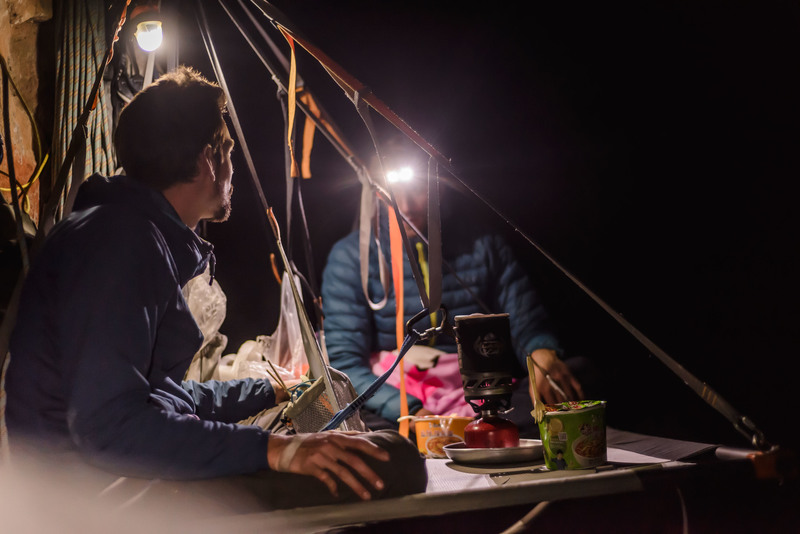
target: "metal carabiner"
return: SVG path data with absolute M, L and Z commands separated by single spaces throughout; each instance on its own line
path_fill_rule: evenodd
M 430 312 L 428 308 L 424 308 L 408 321 L 406 325 L 406 331 L 407 335 L 415 334 L 421 342 L 444 333 L 452 333 L 452 326 L 447 321 L 448 312 L 444 305 L 439 308 L 442 312 L 442 319 L 439 325 L 434 327 L 429 328 L 422 332 L 417 331 L 413 327 L 413 325 L 425 317 L 430 315 Z

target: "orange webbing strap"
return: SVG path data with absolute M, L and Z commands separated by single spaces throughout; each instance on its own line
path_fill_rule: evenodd
M 277 27 L 286 37 L 290 36 L 304 49 L 317 60 L 333 79 L 345 92 L 352 101 L 357 93 L 364 95 L 368 93 L 366 86 L 336 63 L 321 50 L 280 21 L 276 21 L 270 14 L 271 9 L 256 0 L 256 4 L 260 6 L 263 12 L 270 18 L 277 23 Z M 449 170 L 451 170 L 449 160 L 432 145 L 420 135 L 373 93 L 363 98 L 369 102 L 367 103 L 388 121 L 405 134 L 415 143 Z
M 313 96 L 308 90 L 304 90 L 300 97 L 301 102 L 306 105 L 308 110 L 325 130 L 331 138 L 335 140 L 339 148 L 350 158 L 356 158 L 355 154 L 352 150 L 342 138 L 339 132 L 319 106 Z M 308 116 L 306 120 L 311 120 Z
M 301 174 L 304 179 L 311 178 L 310 159 L 316 128 L 315 122 L 310 116 L 306 116 L 303 133 L 302 159 L 301 164 Z M 313 98 L 309 93 L 302 91 L 299 96 L 300 101 L 303 102 L 313 115 L 319 119 L 320 112 Z
M 404 339 L 404 303 L 403 272 L 403 258 L 402 239 L 399 224 L 395 213 L 389 210 L 389 226 L 391 259 L 396 305 L 396 336 L 398 351 L 401 347 Z M 409 415 L 404 370 L 404 363 L 401 359 L 398 366 L 400 375 L 400 407 L 401 419 L 398 433 L 407 438 L 409 434 L 409 421 L 405 416 Z
M 296 57 L 294 43 L 293 39 L 283 28 L 279 28 L 286 39 L 291 49 L 291 56 L 288 89 L 287 145 L 289 149 L 291 164 L 291 176 L 294 178 L 298 177 L 299 173 L 296 161 L 292 139 L 296 105 L 296 82 L 297 78 Z

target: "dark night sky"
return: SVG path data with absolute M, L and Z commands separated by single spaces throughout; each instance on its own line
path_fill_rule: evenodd
M 576 2 L 468 4 L 464 2 L 285 1 L 273 2 L 317 46 L 355 76 L 452 161 L 457 173 L 583 282 L 680 363 L 756 422 L 773 442 L 797 438 L 787 405 L 796 380 L 790 371 L 798 350 L 798 232 L 797 197 L 800 79 L 797 62 L 799 9 L 794 3 L 709 1 L 598 4 Z M 610 421 L 626 428 L 690 439 L 746 444 L 727 422 L 687 388 L 612 319 L 479 202 L 463 200 L 473 208 L 458 215 L 464 224 L 494 224 L 511 235 L 560 323 L 568 350 L 593 357 L 608 375 Z M 208 236 L 217 246 L 218 278 L 229 297 L 228 319 L 222 330 L 230 336 L 229 352 L 246 339 L 273 331 L 277 315 L 277 286 L 268 268 L 268 254 L 276 249 L 264 229 L 238 149 L 234 215 L 227 224 L 208 226 Z M 215 42 L 268 199 L 284 222 L 285 203 L 280 108 L 268 74 L 215 5 L 209 5 Z M 303 185 L 317 272 L 334 241 L 349 231 L 360 191 L 353 173 L 320 136 L 312 162 L 314 178 Z M 309 55 L 299 51 L 300 74 L 363 158 L 370 154 L 366 131 L 352 104 Z M 182 60 L 210 73 L 196 38 L 181 44 Z M 279 34 L 267 26 L 270 36 L 287 49 Z

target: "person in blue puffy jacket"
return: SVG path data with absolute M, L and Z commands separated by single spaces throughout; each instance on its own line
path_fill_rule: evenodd
M 525 424 L 530 417 L 530 400 L 526 376 L 526 358 L 531 354 L 536 363 L 537 385 L 544 402 L 582 399 L 582 386 L 566 361 L 561 359 L 562 350 L 540 296 L 507 242 L 499 234 L 478 232 L 463 240 L 463 226 L 457 239 L 443 231 L 442 302 L 450 317 L 475 313 L 508 313 L 515 353 L 520 365 L 520 385 L 512 401 L 518 406 L 514 419 Z M 394 284 L 388 283 L 388 301 L 384 307 L 373 311 L 364 293 L 359 273 L 359 232 L 355 231 L 333 244 L 323 272 L 322 291 L 325 339 L 331 365 L 347 374 L 358 392 L 362 392 L 386 369 L 395 356 L 391 352 L 397 349 Z M 458 414 L 472 417 L 474 411 L 464 401 L 458 369 L 455 339 L 441 335 L 422 351 L 414 346 L 405 359 L 409 413 L 417 416 Z M 404 324 L 422 309 L 418 286 L 413 277 L 410 261 L 417 262 L 424 277 L 429 251 L 414 229 L 424 235 L 427 231 L 427 191 L 423 180 L 417 178 L 394 182 L 392 188 L 399 208 L 407 222 L 403 223 L 415 254 L 411 261 L 404 252 Z M 390 378 L 365 405 L 361 415 L 372 428 L 393 427 L 402 413 L 398 380 Z M 370 240 L 368 292 L 371 301 L 378 303 L 385 295 L 378 268 L 378 246 L 373 235 Z M 391 152 L 383 161 L 389 177 L 393 166 L 413 157 L 397 143 L 391 144 Z M 387 263 L 391 264 L 387 217 L 377 218 L 383 221 L 381 247 Z M 422 321 L 416 329 L 431 327 L 431 322 Z
M 388 496 L 424 491 L 426 475 L 414 445 L 399 436 L 329 432 L 302 435 L 280 434 L 237 423 L 287 398 L 266 380 L 247 379 L 224 382 L 183 382 L 184 375 L 203 338 L 182 294 L 184 284 L 214 264 L 213 247 L 193 231 L 201 220 L 224 221 L 229 216 L 233 171 L 230 155 L 234 144 L 224 121 L 225 99 L 223 91 L 191 69 L 181 67 L 142 91 L 122 110 L 115 135 L 115 148 L 127 175 L 108 178 L 95 175 L 82 184 L 71 214 L 51 230 L 27 277 L 10 346 L 10 361 L 6 378 L 8 435 L 12 456 L 69 459 L 109 474 L 167 480 L 236 479 L 256 493 L 255 499 L 269 508 Z M 392 462 L 401 463 L 408 476 L 392 478 Z

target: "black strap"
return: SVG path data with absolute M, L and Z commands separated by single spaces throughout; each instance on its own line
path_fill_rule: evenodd
M 308 282 L 312 290 L 312 294 L 316 300 L 318 297 L 320 289 L 316 276 L 316 271 L 314 265 L 310 234 L 302 194 L 302 179 L 296 179 L 296 195 L 299 218 L 303 232 L 303 238 L 302 243 L 305 256 L 308 273 Z
M 439 179 L 437 162 L 431 157 L 428 167 L 428 253 L 427 257 L 429 277 L 429 306 L 432 311 L 437 312 L 442 304 L 441 300 L 442 294 L 442 251 L 440 205 L 439 200 Z

